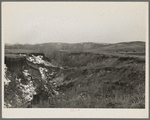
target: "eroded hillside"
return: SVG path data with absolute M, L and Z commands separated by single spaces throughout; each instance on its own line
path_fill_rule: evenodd
M 19 50 L 15 49 L 14 51 L 10 49 L 7 51 L 6 49 L 5 60 L 5 78 L 4 95 L 5 107 L 10 108 L 51 108 L 145 108 L 145 59 L 144 54 L 138 56 L 139 51 L 135 52 L 131 51 L 135 54 L 131 55 L 122 54 L 119 47 L 117 54 L 116 52 L 97 52 L 91 51 L 83 52 L 74 52 L 66 50 L 61 50 L 51 56 L 46 52 L 42 52 L 23 50 Z M 115 49 L 114 45 L 105 45 L 105 47 Z M 122 46 L 122 44 L 118 46 Z

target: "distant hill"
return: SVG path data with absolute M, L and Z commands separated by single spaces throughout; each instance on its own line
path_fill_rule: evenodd
M 105 52 L 103 51 L 108 52 L 145 52 L 145 42 L 138 41 L 136 42 L 121 42 L 123 43 L 110 44 L 106 46 L 105 44 L 105 46 L 90 50 L 92 52 Z
M 79 51 L 83 51 L 100 52 L 104 51 L 107 52 L 145 52 L 145 42 L 139 41 L 135 41 L 133 42 L 124 42 L 112 44 L 98 43 L 89 42 L 75 43 L 51 43 L 35 44 L 34 45 L 28 44 L 17 44 L 11 45 L 6 44 L 5 47 L 7 49 L 26 49 L 35 50 L 37 51 L 42 49 L 47 51 L 62 50 Z
M 34 49 L 38 50 L 36 49 L 40 47 L 53 49 L 60 50 L 81 50 L 94 49 L 99 48 L 104 46 L 108 46 L 108 44 L 102 43 L 85 42 L 84 42 L 80 43 L 50 43 L 34 44 L 35 45 L 27 44 L 15 44 L 11 45 L 9 44 L 5 44 L 5 48 L 8 49 Z

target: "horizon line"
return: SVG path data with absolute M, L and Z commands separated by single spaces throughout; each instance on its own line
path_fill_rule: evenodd
M 63 42 L 52 42 L 38 43 L 3 43 L 6 45 L 32 45 L 43 44 L 47 44 L 51 43 L 55 44 L 59 43 L 60 44 L 81 44 L 88 43 L 101 44 L 112 44 L 125 43 L 138 42 L 147 42 L 145 41 L 129 41 L 131 42 L 128 41 L 126 42 L 122 42 L 110 43 L 96 42 L 79 42 L 75 43 Z

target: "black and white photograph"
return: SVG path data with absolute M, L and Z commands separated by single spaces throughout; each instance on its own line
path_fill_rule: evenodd
M 3 116 L 6 118 L 24 115 L 20 111 L 23 110 L 30 112 L 38 110 L 39 114 L 36 115 L 45 114 L 47 113 L 42 110 L 51 111 L 51 115 L 43 116 L 47 117 L 53 116 L 58 117 L 55 112 L 61 113 L 63 117 L 71 116 L 71 114 L 87 118 L 93 115 L 98 119 L 102 113 L 100 111 L 105 112 L 106 117 L 112 117 L 113 115 L 124 114 L 125 118 L 129 115 L 126 112 L 133 114 L 128 117 L 132 117 L 133 115 L 143 118 L 148 117 L 148 93 L 149 84 L 148 83 L 148 33 L 148 2 L 84 2 L 70 2 L 51 1 L 49 2 L 2 2 L 1 11 L 2 9 L 2 52 L 3 56 L 2 63 L 2 108 Z M 122 113 L 112 113 L 116 110 L 122 110 Z M 24 113 L 24 114 L 26 118 L 33 115 Z M 132 110 L 138 110 L 138 112 L 129 112 Z M 87 111 L 84 114 L 80 114 L 85 111 Z M 15 113 L 15 109 L 19 111 Z M 12 112 L 5 112 L 10 110 Z M 92 112 L 92 110 L 97 112 Z

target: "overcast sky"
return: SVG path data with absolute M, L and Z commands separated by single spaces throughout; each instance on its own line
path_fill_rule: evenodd
M 28 43 L 32 44 L 36 43 L 57 42 L 67 42 L 71 43 L 82 42 L 89 42 L 112 43 L 133 41 L 146 41 L 148 22 L 148 2 L 2 2 L 2 36 L 5 43 L 24 43 L 22 44 Z

